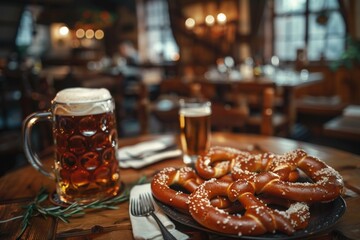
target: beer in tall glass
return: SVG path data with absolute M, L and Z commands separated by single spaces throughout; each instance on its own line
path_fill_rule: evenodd
M 183 159 L 184 163 L 191 166 L 194 165 L 198 155 L 208 150 L 210 146 L 211 124 L 211 103 L 205 100 L 191 99 L 181 99 L 180 102 L 179 118 L 180 128 L 180 140 L 183 153 Z

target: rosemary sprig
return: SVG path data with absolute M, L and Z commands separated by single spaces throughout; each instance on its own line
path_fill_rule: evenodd
M 119 195 L 113 198 L 102 200 L 100 201 L 98 200 L 87 204 L 81 205 L 75 202 L 65 208 L 58 206 L 49 206 L 45 207 L 40 204 L 47 199 L 49 195 L 45 188 L 41 188 L 34 200 L 24 207 L 25 211 L 23 215 L 18 216 L 8 219 L 4 220 L 0 220 L 0 224 L 16 220 L 22 218 L 21 230 L 17 237 L 18 240 L 25 231 L 29 225 L 32 217 L 40 215 L 44 217 L 50 216 L 56 218 L 57 218 L 66 223 L 68 223 L 70 217 L 76 216 L 85 215 L 85 209 L 118 209 L 118 204 L 128 200 L 130 194 L 130 190 L 133 185 L 145 183 L 147 177 L 143 176 L 135 184 L 131 184 L 129 187 L 125 188 L 123 192 Z

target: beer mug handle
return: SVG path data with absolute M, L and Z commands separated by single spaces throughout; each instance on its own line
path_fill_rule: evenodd
M 51 112 L 35 112 L 30 115 L 24 120 L 23 125 L 23 134 L 24 152 L 26 157 L 32 166 L 37 170 L 46 176 L 52 179 L 55 179 L 55 174 L 45 169 L 39 158 L 36 153 L 33 152 L 31 145 L 31 134 L 32 128 L 37 122 L 42 121 L 52 121 L 52 116 Z

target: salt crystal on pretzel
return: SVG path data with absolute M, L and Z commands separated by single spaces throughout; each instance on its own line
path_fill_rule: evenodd
M 306 227 L 309 219 L 309 207 L 304 203 L 294 203 L 285 211 L 273 210 L 261 201 L 255 194 L 255 189 L 252 183 L 242 180 L 238 180 L 234 182 L 223 182 L 213 178 L 200 185 L 190 196 L 189 211 L 192 216 L 197 222 L 206 227 L 215 231 L 228 234 L 247 235 L 251 236 L 263 234 L 267 232 L 273 232 L 280 231 L 288 234 L 292 234 L 297 229 Z M 234 215 L 228 213 L 211 205 L 210 200 L 217 195 L 227 196 L 232 201 L 238 200 L 245 207 L 245 213 L 241 215 L 238 214 Z

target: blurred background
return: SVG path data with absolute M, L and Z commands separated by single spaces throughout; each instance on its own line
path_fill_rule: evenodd
M 110 90 L 116 101 L 119 138 L 151 133 L 177 132 L 177 101 L 179 97 L 192 96 L 211 98 L 223 119 L 214 119 L 214 131 L 238 122 L 227 131 L 274 135 L 329 146 L 359 154 L 360 56 L 360 1 L 353 0 L 186 0 L 1 0 L 0 7 L 0 159 L 1 174 L 26 163 L 22 152 L 21 135 L 21 125 L 24 118 L 32 112 L 47 110 L 56 92 L 66 87 L 104 87 Z M 252 97 L 240 92 L 242 83 L 246 81 L 257 86 L 252 88 L 263 89 L 258 84 L 271 82 L 273 89 L 270 101 L 263 101 L 263 97 Z M 42 123 L 35 130 L 34 144 L 39 150 L 51 146 L 51 125 Z M 268 103 L 271 114 L 270 126 L 266 127 L 264 119 L 257 118 Z M 276 126 L 287 123 L 285 127 L 278 131 Z

